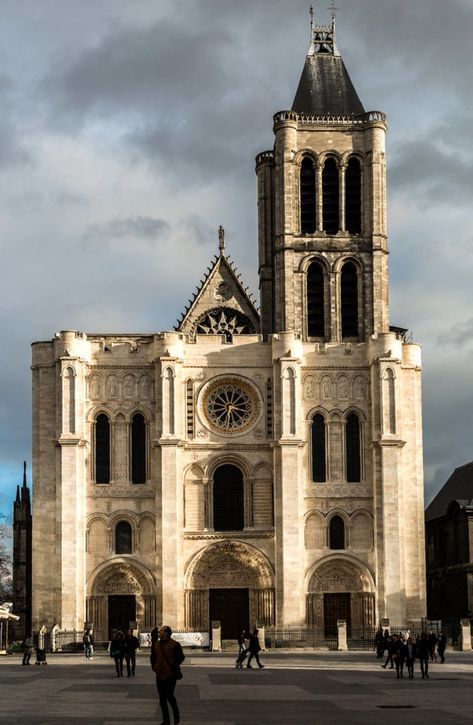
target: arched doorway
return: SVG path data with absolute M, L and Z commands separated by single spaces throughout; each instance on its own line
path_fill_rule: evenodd
M 191 561 L 186 571 L 185 616 L 186 627 L 200 631 L 208 631 L 211 621 L 216 619 L 221 622 L 223 639 L 235 639 L 243 628 L 254 627 L 256 623 L 273 625 L 275 617 L 274 594 L 274 578 L 272 568 L 265 555 L 255 548 L 242 542 L 226 541 L 211 545 L 200 551 Z
M 375 591 L 373 579 L 367 568 L 360 562 L 347 558 L 335 556 L 323 560 L 318 564 L 310 577 L 307 596 L 307 625 L 324 630 L 326 636 L 334 636 L 337 631 L 337 619 L 346 619 L 349 636 L 352 630 L 370 630 L 375 624 Z
M 152 575 L 142 564 L 128 559 L 115 559 L 110 562 L 105 562 L 97 568 L 90 577 L 87 589 L 87 619 L 93 626 L 96 641 L 104 641 L 110 639 L 113 629 L 127 629 L 130 622 L 137 622 L 139 628 L 145 631 L 149 631 L 155 626 L 156 608 L 156 589 Z

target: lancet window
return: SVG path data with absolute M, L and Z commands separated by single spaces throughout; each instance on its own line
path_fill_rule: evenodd
M 324 276 L 323 267 L 315 261 L 310 264 L 307 274 L 307 331 L 308 337 L 316 337 L 325 338 L 325 319 L 324 288 Z
M 142 484 L 146 483 L 146 426 L 144 416 L 138 413 L 133 416 L 131 428 L 131 462 L 132 484 Z
M 341 317 L 342 339 L 358 337 L 359 333 L 358 310 L 358 272 L 354 262 L 347 262 L 342 266 L 341 279 Z
M 132 528 L 129 522 L 125 521 L 121 521 L 116 525 L 115 532 L 115 554 L 132 554 Z
M 333 157 L 328 157 L 325 162 L 322 174 L 323 206 L 323 229 L 326 234 L 333 235 L 337 234 L 339 230 L 339 170 L 337 162 Z
M 214 530 L 219 531 L 231 531 L 242 530 L 244 527 L 244 484 L 242 471 L 234 465 L 224 464 L 216 469 L 213 479 L 213 518 Z
M 305 157 L 302 162 L 300 173 L 300 212 L 301 234 L 313 234 L 316 230 L 316 181 L 314 164 L 311 158 Z
M 106 414 L 99 414 L 96 419 L 95 424 L 95 482 L 101 484 L 106 484 L 110 483 L 110 421 Z
M 346 474 L 348 482 L 360 482 L 361 478 L 361 446 L 360 423 L 358 416 L 354 413 L 350 413 L 347 417 L 346 424 Z
M 351 234 L 361 234 L 361 168 L 359 159 L 353 157 L 349 159 L 345 174 L 345 228 Z
M 345 525 L 343 520 L 340 516 L 336 515 L 331 518 L 329 526 L 329 548 L 338 550 L 345 549 Z
M 316 414 L 312 420 L 311 432 L 312 454 L 312 480 L 315 482 L 326 482 L 326 429 L 324 417 L 320 414 Z

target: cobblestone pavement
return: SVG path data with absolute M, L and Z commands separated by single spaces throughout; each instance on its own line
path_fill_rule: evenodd
M 298 653 L 262 653 L 263 670 L 234 670 L 234 655 L 190 652 L 183 666 L 184 679 L 176 685 L 182 725 L 250 725 L 310 723 L 332 724 L 381 723 L 422 723 L 429 725 L 473 723 L 473 653 L 447 653 L 446 664 L 431 664 L 428 680 L 422 680 L 417 670 L 413 681 L 406 678 L 397 680 L 395 670 L 383 670 L 373 653 L 302 652 Z M 80 655 L 50 655 L 47 666 L 22 667 L 19 655 L 0 658 L 0 725 L 119 725 L 124 723 L 142 725 L 161 723 L 153 674 L 145 654 L 139 654 L 136 678 L 116 678 L 113 663 L 107 655 L 100 653 L 89 663 Z

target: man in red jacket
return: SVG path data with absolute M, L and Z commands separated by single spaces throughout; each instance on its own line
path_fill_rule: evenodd
M 178 707 L 174 692 L 177 680 L 182 678 L 180 667 L 185 658 L 181 645 L 176 641 L 171 638 L 172 632 L 170 626 L 162 626 L 158 632 L 159 639 L 153 643 L 150 660 L 152 668 L 156 675 L 156 681 L 160 705 L 163 716 L 163 723 L 160 725 L 170 725 L 170 719 L 168 705 L 169 703 L 173 712 L 174 721 L 174 725 L 180 722 L 180 716 Z

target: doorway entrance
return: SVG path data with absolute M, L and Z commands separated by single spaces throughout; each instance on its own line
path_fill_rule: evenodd
M 108 595 L 108 613 L 109 635 L 109 639 L 112 639 L 113 631 L 120 630 L 125 633 L 128 629 L 130 621 L 136 621 L 136 602 L 135 595 Z
M 209 619 L 210 623 L 216 620 L 221 622 L 221 635 L 222 639 L 237 639 L 243 630 L 249 631 L 249 589 L 209 589 Z
M 337 620 L 342 619 L 346 620 L 347 626 L 347 633 L 350 634 L 351 628 L 351 597 L 350 593 L 338 593 L 330 594 L 324 593 L 324 628 L 326 637 L 337 636 Z

